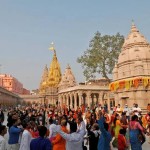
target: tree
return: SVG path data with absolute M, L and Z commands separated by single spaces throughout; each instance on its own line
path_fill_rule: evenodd
M 97 73 L 102 75 L 102 77 L 109 79 L 108 75 L 109 76 L 111 74 L 114 67 L 115 63 L 117 60 L 123 44 L 124 40 L 124 36 L 123 36 L 118 33 L 115 35 L 106 35 L 102 36 L 100 32 L 96 32 L 94 38 L 91 40 L 89 45 L 89 49 L 87 49 L 81 57 L 77 58 L 77 62 L 82 64 L 82 68 L 84 69 L 83 73 L 87 80 L 91 78 L 95 78 L 95 74 Z

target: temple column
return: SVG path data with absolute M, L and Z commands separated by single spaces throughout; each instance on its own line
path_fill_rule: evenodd
M 65 99 L 65 95 L 63 95 L 63 106 L 66 102 Z
M 74 96 L 74 107 L 76 111 L 77 108 L 77 94 L 76 93 L 72 96 Z
M 69 95 L 66 95 L 66 104 L 68 108 L 69 105 Z
M 90 109 L 91 97 L 91 93 L 89 91 L 87 94 L 87 104 Z
M 61 108 L 62 106 L 62 102 L 61 95 L 58 95 L 58 106 L 59 104 Z
M 82 101 L 82 95 L 83 94 L 79 93 L 79 107 L 81 107 Z
M 101 104 L 102 106 L 102 95 L 103 94 L 99 93 L 98 104 Z
M 110 110 L 110 93 L 107 93 L 107 99 L 108 109 L 108 113 Z
M 70 96 L 70 107 L 72 110 L 73 106 L 73 99 L 71 94 Z

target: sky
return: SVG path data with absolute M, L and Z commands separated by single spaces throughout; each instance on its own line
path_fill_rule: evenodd
M 39 88 L 39 86 L 45 65 L 49 67 L 54 53 L 48 49 L 52 41 L 53 43 L 54 41 L 58 60 L 60 64 L 62 74 L 63 74 L 68 63 L 70 65 L 73 73 L 78 83 L 79 82 L 84 82 L 85 78 L 83 75 L 83 71 L 81 64 L 77 63 L 77 58 L 80 57 L 89 46 L 89 41 L 93 38 L 95 33 L 98 31 L 104 35 L 107 34 L 112 35 L 118 32 L 126 37 L 130 30 L 132 20 L 133 18 L 135 24 L 140 31 L 150 43 L 150 0 L 140 1 L 142 0 L 0 0 L 0 66 L 1 64 L 0 73 L 5 74 L 10 74 L 19 80 L 23 84 L 24 88 L 30 89 L 30 90 Z

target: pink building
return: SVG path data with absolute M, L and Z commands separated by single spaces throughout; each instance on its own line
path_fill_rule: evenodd
M 23 92 L 22 93 L 23 95 L 27 95 L 31 94 L 29 89 L 28 91 L 27 89 L 23 88 Z
M 9 91 L 13 92 L 17 94 L 23 94 L 23 84 L 20 82 L 15 78 L 10 75 L 2 74 L 0 76 L 0 86 L 3 87 Z

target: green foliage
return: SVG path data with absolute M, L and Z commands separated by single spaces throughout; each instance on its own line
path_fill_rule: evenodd
M 96 73 L 101 74 L 103 78 L 104 77 L 108 79 L 109 74 L 111 74 L 116 61 L 117 61 L 122 46 L 124 41 L 124 36 L 123 36 L 118 33 L 115 35 L 106 35 L 102 36 L 100 32 L 96 32 L 94 37 L 90 42 L 89 47 L 84 53 L 81 57 L 77 58 L 77 62 L 82 64 L 82 68 L 85 70 L 83 72 L 86 79 L 94 78 Z

